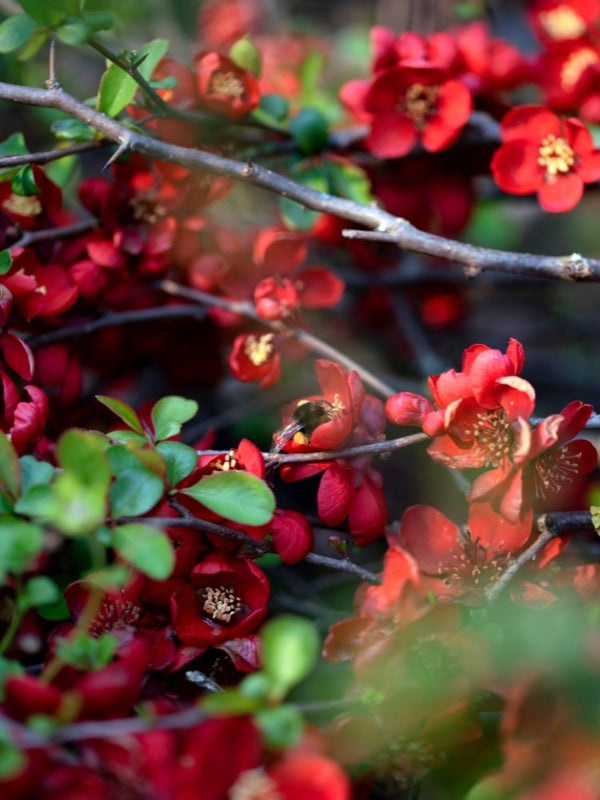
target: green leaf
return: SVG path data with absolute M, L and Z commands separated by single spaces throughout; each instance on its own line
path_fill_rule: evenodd
M 83 18 L 93 31 L 110 30 L 114 24 L 114 18 L 111 13 L 104 11 L 93 11 L 84 13 Z
M 269 748 L 280 748 L 287 749 L 292 747 L 299 742 L 304 730 L 304 720 L 300 711 L 290 705 L 282 705 L 277 707 L 260 709 L 254 714 L 254 720 L 262 732 L 265 743 Z
M 0 730 L 0 780 L 8 781 L 26 769 L 28 761 L 24 752 L 20 750 L 11 738 L 11 733 L 7 730 Z
M 56 26 L 61 22 L 65 15 L 64 11 L 55 8 L 52 0 L 18 0 L 26 13 L 35 20 L 43 25 L 50 26 Z
M 40 25 L 36 21 L 26 14 L 20 14 L 9 17 L 0 24 L 0 53 L 7 53 L 15 51 L 28 42 Z
M 58 657 L 68 664 L 82 670 L 88 671 L 101 669 L 111 663 L 118 645 L 118 640 L 110 634 L 104 632 L 100 637 L 95 637 L 83 631 L 77 631 L 72 637 L 59 639 L 56 650 Z
M 369 205 L 375 201 L 371 193 L 371 183 L 364 170 L 354 164 L 329 161 L 327 167 L 330 183 L 330 191 L 334 194 L 353 201 L 362 205 Z
M 43 551 L 43 530 L 37 525 L 10 515 L 0 516 L 0 575 L 4 576 L 8 572 L 15 574 L 22 574 L 31 568 L 33 559 Z
M 47 177 L 64 190 L 73 178 L 78 170 L 79 163 L 77 155 L 71 154 L 55 160 L 45 166 L 45 172 Z
M 56 528 L 68 536 L 81 536 L 96 530 L 104 521 L 106 513 L 106 491 L 101 485 L 91 486 L 84 483 L 72 472 L 66 471 L 59 474 L 51 485 L 37 485 L 28 490 L 14 506 L 17 513 L 26 514 Z
M 166 479 L 169 487 L 174 487 L 183 480 L 190 475 L 197 465 L 198 461 L 198 456 L 195 449 L 182 443 L 173 441 L 163 441 L 156 444 L 156 449 L 165 460 L 167 470 L 166 475 Z
M 244 677 L 238 685 L 238 689 L 243 695 L 256 701 L 262 705 L 267 703 L 271 694 L 271 682 L 268 676 L 263 672 L 259 670 Z
M 273 619 L 263 626 L 260 632 L 263 657 L 263 671 L 270 677 L 276 692 L 277 696 L 284 696 L 288 691 L 305 678 L 312 668 L 318 656 L 320 648 L 319 636 L 313 624 L 305 618 L 285 613 Z
M 77 17 L 68 17 L 63 24 L 56 28 L 56 34 L 64 43 L 74 46 L 80 46 L 86 43 L 92 35 L 92 30 L 88 23 L 82 19 Z
M 295 201 L 283 196 L 280 200 L 280 210 L 285 223 L 290 228 L 294 230 L 310 230 L 321 212 L 308 209 Z M 313 167 L 300 164 L 291 170 L 291 177 L 303 185 L 325 194 L 329 193 L 329 183 L 325 168 L 321 165 Z
M 276 121 L 281 122 L 285 120 L 289 113 L 289 104 L 286 98 L 278 94 L 266 94 L 261 97 L 259 107 L 262 112 Z
M 6 679 L 12 675 L 19 675 L 24 673 L 24 667 L 18 662 L 0 655 L 0 702 L 3 702 L 5 696 L 4 691 L 4 686 L 6 682 Z M 0 737 L 2 736 L 3 730 L 0 726 Z
M 18 456 L 7 436 L 0 430 L 0 481 L 6 488 L 13 499 L 18 496 L 21 482 L 21 471 Z M 0 265 L 3 259 L 4 253 L 8 253 L 10 257 L 10 251 L 4 251 L 0 256 Z
M 116 64 L 111 64 L 102 77 L 98 97 L 98 109 L 111 117 L 117 116 L 133 99 L 139 86 L 134 79 Z M 131 61 L 138 64 L 138 70 L 141 75 L 148 80 L 160 60 L 167 52 L 169 44 L 167 40 L 157 39 L 145 45 L 137 51 L 131 54 Z
M 313 155 L 321 152 L 327 147 L 329 139 L 329 126 L 327 120 L 321 111 L 315 108 L 307 107 L 301 110 L 296 116 L 290 119 L 289 126 L 291 132 L 301 152 L 305 155 Z
M 35 56 L 48 39 L 50 35 L 49 29 L 45 27 L 40 27 L 35 31 L 26 44 L 21 47 L 17 54 L 17 60 L 23 62 Z
M 0 144 L 0 156 L 15 155 L 21 155 L 26 154 L 29 152 L 24 139 L 22 132 L 15 132 L 8 137 L 2 142 Z
M 594 529 L 597 535 L 600 536 L 600 506 L 591 506 L 590 509 L 591 516 Z
M 140 467 L 148 470 L 156 475 L 163 481 L 166 476 L 166 464 L 163 457 L 154 447 L 149 445 L 146 441 L 141 445 L 135 440 L 131 440 L 122 445 L 111 445 L 107 452 L 112 473 L 116 476 L 129 469 L 136 469 Z
M 251 714 L 259 708 L 260 704 L 254 699 L 244 696 L 236 689 L 227 689 L 221 692 L 211 694 L 204 697 L 202 701 L 202 707 L 208 714 L 223 715 L 244 715 Z
M 139 417 L 132 407 L 123 401 L 105 396 L 101 395 L 96 395 L 96 399 L 108 408 L 126 424 L 131 429 L 141 435 L 145 436 L 144 428 Z
M 128 469 L 118 475 L 111 487 L 109 493 L 113 518 L 138 516 L 147 512 L 161 500 L 165 490 L 164 483 L 158 476 L 141 466 Z
M 20 458 L 21 482 L 21 488 L 22 494 L 27 493 L 31 487 L 49 483 L 55 472 L 54 466 L 44 461 L 39 461 L 32 456 L 27 455 Z
M 169 537 L 162 531 L 147 525 L 134 523 L 116 527 L 113 532 L 113 544 L 120 556 L 141 572 L 153 579 L 161 581 L 170 577 L 174 564 L 174 553 Z
M 15 194 L 21 196 L 31 196 L 39 193 L 39 188 L 36 183 L 31 163 L 27 164 L 16 171 L 11 180 L 11 191 Z
M 247 35 L 232 44 L 229 51 L 229 56 L 236 65 L 257 77 L 260 77 L 262 62 L 260 51 Z
M 110 482 L 111 476 L 108 458 L 102 446 L 94 434 L 78 429 L 72 429 L 65 432 L 60 438 L 57 444 L 57 460 L 65 472 L 71 472 L 75 474 L 79 482 L 87 486 L 97 488 L 100 492 L 105 492 Z
M 108 435 L 110 440 L 118 444 L 126 445 L 130 443 L 134 443 L 140 446 L 148 445 L 148 438 L 134 431 L 128 430 L 113 430 Z
M 17 603 L 18 609 L 24 611 L 30 608 L 35 608 L 57 602 L 60 597 L 60 593 L 56 585 L 50 578 L 41 575 L 30 578 L 25 585 L 22 593 L 18 595 Z
M 227 519 L 247 525 L 258 526 L 268 523 L 272 518 L 275 507 L 274 495 L 265 482 L 252 474 L 240 471 L 217 472 L 203 478 L 195 485 L 183 490 L 181 494 L 186 494 L 201 503 L 215 513 Z
M 180 433 L 182 425 L 196 415 L 198 411 L 198 405 L 196 401 L 177 396 L 167 396 L 160 399 L 152 408 L 151 417 L 156 440 L 161 440 L 169 438 Z

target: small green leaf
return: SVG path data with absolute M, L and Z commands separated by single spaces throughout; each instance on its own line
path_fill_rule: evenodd
M 245 36 L 233 43 L 229 51 L 229 56 L 236 65 L 257 77 L 260 77 L 262 62 L 260 51 L 256 45 L 252 42 L 248 36 Z
M 140 465 L 126 470 L 119 474 L 110 488 L 109 494 L 113 518 L 137 516 L 148 512 L 152 507 L 158 503 L 164 494 L 165 488 L 163 481 L 156 475 Z
M 51 126 L 51 130 L 58 139 L 68 141 L 77 141 L 81 142 L 92 141 L 95 137 L 95 132 L 91 127 L 78 120 L 72 119 L 60 119 L 53 122 Z
M 289 704 L 276 707 L 259 709 L 254 715 L 254 719 L 261 731 L 266 745 L 271 748 L 289 749 L 299 742 L 304 730 L 304 720 L 300 711 Z
M 92 30 L 88 23 L 81 18 L 75 17 L 68 17 L 61 25 L 57 27 L 55 31 L 58 37 L 64 42 L 72 46 L 80 46 L 86 43 L 92 35 Z
M 126 424 L 130 428 L 134 431 L 143 436 L 145 435 L 144 429 L 139 417 L 132 407 L 123 401 L 105 396 L 101 395 L 96 395 L 96 399 L 108 408 Z
M 193 486 L 181 491 L 201 503 L 215 513 L 227 519 L 247 525 L 258 526 L 268 523 L 272 518 L 275 507 L 274 495 L 265 482 L 252 474 L 240 471 L 217 472 L 203 478 Z
M 106 453 L 94 434 L 78 429 L 71 429 L 62 434 L 57 444 L 57 460 L 65 472 L 71 472 L 76 475 L 79 482 L 87 486 L 94 487 L 103 493 L 107 490 L 111 477 L 109 463 Z
M 174 553 L 169 537 L 162 531 L 147 525 L 134 523 L 116 527 L 113 532 L 113 545 L 120 555 L 123 558 L 138 570 L 153 579 L 161 581 L 170 577 L 174 564 Z
M 202 701 L 202 707 L 207 713 L 217 715 L 245 715 L 253 713 L 260 705 L 256 700 L 243 695 L 236 689 L 227 689 L 221 692 L 211 694 L 204 697 Z
M 0 156 L 15 155 L 23 155 L 29 152 L 24 139 L 22 132 L 15 132 L 8 137 L 2 142 L 0 144 Z
M 354 164 L 332 161 L 328 161 L 327 166 L 330 183 L 330 191 L 338 196 L 349 199 L 362 205 L 369 205 L 375 201 L 371 193 L 371 183 L 364 170 Z
M 93 31 L 110 30 L 114 24 L 114 18 L 111 13 L 104 11 L 94 11 L 90 12 L 86 12 L 83 16 L 83 18 L 87 24 L 91 27 Z
M 27 455 L 20 458 L 21 482 L 21 490 L 23 495 L 27 493 L 33 486 L 46 484 L 50 482 L 55 472 L 54 466 L 44 461 L 39 461 L 32 456 Z
M 310 230 L 321 212 L 309 209 L 288 198 L 282 197 L 280 201 L 280 211 L 287 226 L 294 230 Z M 329 183 L 325 168 L 321 166 L 307 166 L 302 163 L 294 167 L 291 171 L 292 178 L 303 185 L 325 194 L 329 193 Z
M 8 572 L 15 574 L 21 574 L 31 568 L 33 559 L 43 551 L 43 530 L 37 525 L 10 515 L 0 516 L 0 575 L 4 575 Z
M 62 189 L 64 190 L 72 180 L 78 170 L 79 162 L 76 154 L 71 154 L 55 160 L 45 166 L 45 170 L 46 176 Z
M 166 475 L 166 479 L 169 487 L 174 487 L 179 483 L 190 475 L 197 465 L 198 461 L 198 456 L 196 450 L 189 446 L 179 442 L 171 441 L 163 441 L 156 444 L 156 449 L 165 460 L 167 470 Z
M 327 120 L 321 111 L 315 108 L 307 107 L 301 110 L 297 115 L 290 120 L 289 124 L 290 130 L 301 152 L 305 155 L 313 155 L 322 152 L 327 146 L 329 138 L 329 126 Z
M 20 610 L 24 611 L 30 608 L 35 608 L 57 602 L 60 597 L 60 593 L 56 585 L 50 578 L 41 575 L 30 578 L 25 585 L 22 593 L 18 595 L 17 601 L 17 605 Z
M 63 11 L 53 7 L 53 3 L 48 0 L 18 0 L 26 13 L 35 20 L 43 25 L 50 26 L 54 26 L 60 24 L 65 15 Z
M 72 637 L 59 639 L 56 652 L 60 659 L 78 669 L 88 671 L 101 669 L 111 663 L 118 645 L 118 640 L 110 634 L 104 632 L 100 637 L 95 637 L 83 631 L 77 631 Z
M 51 485 L 36 485 L 29 489 L 18 501 L 15 506 L 17 513 L 26 514 L 54 527 L 66 535 L 75 537 L 84 535 L 94 530 L 104 521 L 106 512 L 106 489 L 100 485 L 91 486 L 82 482 L 73 471 L 60 472 Z
M 594 529 L 597 535 L 600 536 L 600 506 L 591 506 L 590 509 L 591 516 Z
M 271 682 L 269 678 L 264 672 L 259 670 L 244 677 L 238 686 L 238 690 L 246 697 L 253 699 L 261 704 L 265 704 L 269 700 L 271 693 Z
M 281 122 L 285 120 L 289 113 L 289 104 L 286 98 L 278 94 L 266 94 L 261 97 L 259 106 L 261 111 L 276 121 Z
M 119 444 L 126 445 L 130 443 L 134 443 L 140 446 L 148 445 L 148 438 L 134 431 L 121 429 L 122 430 L 113 430 L 108 435 L 111 441 Z
M 12 675 L 19 675 L 24 673 L 24 669 L 20 662 L 12 660 L 0 655 L 0 702 L 4 701 L 4 686 L 8 677 Z M 0 726 L 0 738 L 2 735 L 2 729 Z
M 13 176 L 11 180 L 11 191 L 15 194 L 21 196 L 31 196 L 39 193 L 39 188 L 36 183 L 31 163 L 19 168 L 19 169 Z
M 133 99 L 138 88 L 135 79 L 115 64 L 111 64 L 102 77 L 98 97 L 98 109 L 108 115 L 114 117 L 118 115 Z M 167 52 L 169 44 L 167 40 L 157 38 L 130 55 L 131 62 L 138 65 L 138 70 L 142 76 L 148 80 L 160 60 Z
M 7 781 L 18 775 L 26 769 L 28 761 L 24 752 L 20 750 L 11 738 L 11 733 L 7 730 L 0 730 L 0 780 Z
M 0 24 L 0 53 L 8 53 L 17 50 L 27 42 L 38 28 L 40 24 L 26 14 L 20 14 L 9 17 Z
M 314 665 L 319 653 L 320 645 L 319 637 L 313 624 L 305 618 L 285 613 L 273 619 L 263 626 L 260 632 L 263 657 L 263 670 L 270 678 L 278 696 L 284 696 L 288 691 L 305 678 Z
M 160 399 L 152 408 L 151 417 L 156 440 L 164 440 L 180 433 L 182 425 L 196 415 L 198 411 L 198 405 L 196 401 L 177 396 L 167 396 Z
M 6 488 L 13 499 L 18 496 L 21 482 L 21 471 L 18 456 L 11 443 L 3 432 L 0 430 L 0 481 Z M 3 259 L 4 253 L 8 253 L 10 257 L 10 251 L 3 251 L 0 255 L 0 265 Z
M 50 30 L 46 27 L 39 27 L 25 44 L 20 49 L 17 53 L 17 60 L 23 62 L 35 56 L 48 39 L 50 35 Z

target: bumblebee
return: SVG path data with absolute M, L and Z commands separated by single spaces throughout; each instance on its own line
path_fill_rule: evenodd
M 302 433 L 308 440 L 318 426 L 336 417 L 333 404 L 326 400 L 311 401 L 303 400 L 298 403 L 291 413 L 292 421 L 274 435 L 274 442 L 270 451 L 272 455 L 280 452 L 298 433 Z

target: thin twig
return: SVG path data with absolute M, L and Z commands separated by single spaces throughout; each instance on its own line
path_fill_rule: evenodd
M 506 587 L 514 577 L 526 564 L 535 559 L 539 552 L 554 538 L 566 532 L 578 530 L 593 530 L 592 515 L 588 512 L 555 512 L 541 515 L 536 518 L 535 525 L 539 534 L 533 543 L 516 558 L 510 562 L 507 568 L 498 579 L 485 593 L 486 600 L 489 605 L 495 602 Z
M 204 319 L 206 314 L 205 310 L 191 305 L 172 305 L 118 312 L 109 312 L 97 319 L 93 319 L 77 324 L 63 327 L 31 338 L 26 341 L 33 350 L 56 342 L 63 341 L 93 334 L 100 330 L 110 327 L 116 327 L 126 324 L 135 324 L 158 320 L 190 318 L 200 320 Z
M 220 175 L 259 186 L 311 209 L 332 214 L 376 232 L 374 237 L 396 243 L 401 248 L 464 265 L 466 273 L 471 277 L 487 270 L 573 281 L 577 280 L 600 281 L 600 261 L 575 253 L 565 256 L 548 256 L 509 252 L 474 246 L 421 231 L 405 220 L 397 217 L 375 206 L 365 206 L 346 199 L 319 192 L 256 164 L 229 159 L 205 151 L 164 143 L 131 129 L 77 100 L 60 88 L 49 91 L 0 82 L 0 98 L 19 103 L 58 109 L 91 126 L 113 141 L 120 143 L 129 141 L 131 149 L 151 157 L 183 165 L 191 169 Z M 366 232 L 352 231 L 349 235 L 356 238 Z
M 33 231 L 25 231 L 15 242 L 10 245 L 11 248 L 18 247 L 29 247 L 39 242 L 50 241 L 81 235 L 97 228 L 99 223 L 95 220 L 91 219 L 60 227 L 44 229 Z
M 38 152 L 6 156 L 0 157 L 0 168 L 9 168 L 29 164 L 45 164 L 62 158 L 71 155 L 77 155 L 97 149 L 109 143 L 96 140 L 95 141 L 78 143 L 67 147 Z
M 265 460 L 275 467 L 291 463 L 300 463 L 320 461 L 329 461 L 342 458 L 352 458 L 363 455 L 371 455 L 388 453 L 429 440 L 429 436 L 424 433 L 416 433 L 406 436 L 342 449 L 335 451 L 320 451 L 308 453 L 288 453 L 264 454 Z

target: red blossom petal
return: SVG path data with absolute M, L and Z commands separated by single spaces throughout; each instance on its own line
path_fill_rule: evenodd
M 365 475 L 360 486 L 356 488 L 351 503 L 348 516 L 349 527 L 353 539 L 358 546 L 365 546 L 373 542 L 383 534 L 387 518 L 387 509 L 382 489 L 373 482 L 369 477 Z
M 540 187 L 538 191 L 538 200 L 542 209 L 549 212 L 556 213 L 560 213 L 568 211 L 575 207 L 583 195 L 583 191 L 584 185 L 581 176 L 575 172 L 571 172 L 557 177 L 556 180 L 544 183 Z
M 21 377 L 25 380 L 32 380 L 35 363 L 33 354 L 29 346 L 21 339 L 13 334 L 7 333 L 0 335 L 0 349 L 8 366 L 16 372 Z
M 529 382 L 517 376 L 507 376 L 496 381 L 496 389 L 497 401 L 506 412 L 508 421 L 512 421 L 518 418 L 522 418 L 526 419 L 533 413 L 536 398 L 535 391 Z
M 307 308 L 329 308 L 337 304 L 342 297 L 346 284 L 330 270 L 325 268 L 313 267 L 302 270 L 295 277 L 296 285 L 301 305 Z
M 354 479 L 352 470 L 335 462 L 323 473 L 320 483 L 317 497 L 319 518 L 328 525 L 339 525 L 348 515 L 354 489 Z
M 341 767 L 333 760 L 325 756 L 314 753 L 297 753 L 291 752 L 280 761 L 268 769 L 268 774 L 276 783 L 277 790 L 285 800 L 350 800 L 351 795 L 351 785 L 348 777 Z
M 530 537 L 533 516 L 533 512 L 529 511 L 523 519 L 519 519 L 515 522 L 511 522 L 504 516 L 495 512 L 488 503 L 472 503 L 470 506 L 467 526 L 471 534 L 471 538 L 486 548 L 490 559 L 498 552 L 514 553 L 524 547 Z
M 544 170 L 537 162 L 539 146 L 522 140 L 515 140 L 503 145 L 495 152 L 491 162 L 491 168 L 494 179 L 501 189 L 509 193 L 520 195 L 528 194 L 538 190 L 544 179 Z
M 264 275 L 285 275 L 296 269 L 305 260 L 307 253 L 307 243 L 304 235 L 288 231 L 270 228 L 259 232 L 255 240 L 253 251 L 253 259 L 262 270 Z
M 312 527 L 304 515 L 299 512 L 291 510 L 281 510 L 277 509 L 271 521 L 270 528 L 276 552 L 286 564 L 296 563 L 302 560 L 313 547 L 314 539 Z
M 520 140 L 524 140 L 538 145 L 543 138 L 551 134 L 557 137 L 561 135 L 561 122 L 557 115 L 544 106 L 530 105 L 513 107 L 503 118 L 501 125 L 503 142 L 509 142 Z
M 425 505 L 416 505 L 408 508 L 403 514 L 400 530 L 397 537 L 398 544 L 411 554 L 415 559 L 422 571 L 431 575 L 441 574 L 449 571 L 456 556 L 460 557 L 459 530 L 443 513 L 433 507 Z
M 392 110 L 380 113 L 373 119 L 370 131 L 365 143 L 368 150 L 380 159 L 399 158 L 410 152 L 418 141 L 418 133 L 413 121 L 408 115 Z
M 422 134 L 422 142 L 425 149 L 431 152 L 436 152 L 447 146 L 458 137 L 460 131 L 468 121 L 472 108 L 472 99 L 471 94 L 467 87 L 459 81 L 452 80 L 444 82 L 440 87 L 437 102 L 437 113 L 430 118 Z

